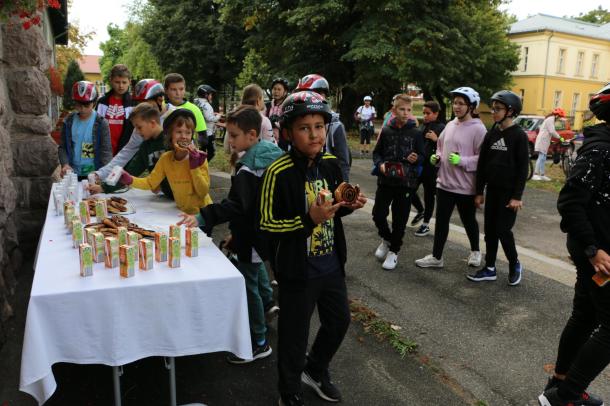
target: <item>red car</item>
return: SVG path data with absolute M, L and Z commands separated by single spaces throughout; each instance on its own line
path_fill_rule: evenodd
M 514 121 L 514 123 L 520 125 L 525 131 L 528 137 L 530 154 L 533 158 L 535 154 L 534 149 L 535 142 L 541 126 L 545 118 L 544 116 L 534 115 L 519 115 Z M 560 118 L 555 120 L 555 128 L 559 135 L 566 141 L 572 140 L 576 134 L 571 130 L 570 123 L 566 118 Z M 551 137 L 551 145 L 547 154 L 552 155 L 556 152 L 558 152 L 561 147 L 560 140 Z

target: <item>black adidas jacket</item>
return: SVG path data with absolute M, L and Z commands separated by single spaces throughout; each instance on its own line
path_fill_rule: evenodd
M 307 278 L 307 240 L 311 235 L 315 225 L 308 213 L 309 208 L 305 188 L 308 159 L 300 154 L 297 150 L 292 149 L 269 166 L 265 174 L 259 197 L 259 227 L 266 237 L 269 244 L 270 261 L 278 282 L 305 282 Z M 320 153 L 313 162 L 318 167 L 319 177 L 325 179 L 332 194 L 343 181 L 338 159 L 333 155 Z M 341 217 L 352 213 L 352 210 L 342 207 L 337 212 L 334 218 L 334 248 L 339 258 L 343 275 L 347 254 L 347 250 Z
M 559 195 L 557 207 L 562 218 L 560 225 L 562 231 L 568 233 L 568 249 L 571 255 L 583 256 L 585 247 L 593 245 L 610 253 L 610 126 L 606 124 L 600 124 L 584 129 L 585 140 L 578 152 L 578 156 L 567 180 Z
M 481 146 L 477 168 L 476 179 L 476 195 L 482 195 L 486 185 L 491 188 L 511 190 L 511 198 L 521 200 L 527 178 L 529 159 L 528 139 L 526 134 L 520 126 L 513 125 L 504 130 L 500 130 L 499 126 L 495 126 L 488 131 Z

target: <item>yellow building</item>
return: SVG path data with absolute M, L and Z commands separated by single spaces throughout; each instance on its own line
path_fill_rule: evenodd
M 512 90 L 523 97 L 523 114 L 547 115 L 554 107 L 562 107 L 571 119 L 574 129 L 580 130 L 583 125 L 583 116 L 588 110 L 588 102 L 591 95 L 606 83 L 610 82 L 610 23 L 603 25 L 588 23 L 576 20 L 539 14 L 512 24 L 509 34 L 510 40 L 520 46 L 520 63 L 517 70 L 513 73 L 513 83 Z

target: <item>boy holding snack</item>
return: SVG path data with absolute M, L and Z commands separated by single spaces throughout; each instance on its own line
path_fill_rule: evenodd
M 204 207 L 197 216 L 181 215 L 183 219 L 177 224 L 185 224 L 191 227 L 200 226 L 208 235 L 216 225 L 228 222 L 232 237 L 231 242 L 232 249 L 237 255 L 237 267 L 245 278 L 251 334 L 253 345 L 253 358 L 248 360 L 232 355 L 228 358 L 229 362 L 236 364 L 246 363 L 269 356 L 273 352 L 266 338 L 265 313 L 274 307 L 273 292 L 269 283 L 267 271 L 263 262 L 266 257 L 266 251 L 256 226 L 256 216 L 257 196 L 263 173 L 268 166 L 284 152 L 278 147 L 269 141 L 259 141 L 258 137 L 260 130 L 262 118 L 258 110 L 252 106 L 242 105 L 227 116 L 226 125 L 228 141 L 232 151 L 243 155 L 237 163 L 228 196 L 222 202 Z
M 330 380 L 329 364 L 341 344 L 350 322 L 350 313 L 344 276 L 347 250 L 341 217 L 364 206 L 366 199 L 360 192 L 350 204 L 343 201 L 332 203 L 332 197 L 343 180 L 340 165 L 336 157 L 323 153 L 326 137 L 326 130 L 332 116 L 328 102 L 316 92 L 302 91 L 288 96 L 284 102 L 281 123 L 282 136 L 292 141 L 292 149 L 269 166 L 263 179 L 259 204 L 260 228 L 270 242 L 270 256 L 279 287 L 278 358 L 280 405 L 304 405 L 301 381 L 314 389 L 321 398 L 334 402 L 340 401 L 342 395 Z M 317 305 L 321 326 L 313 344 L 307 353 L 310 319 Z

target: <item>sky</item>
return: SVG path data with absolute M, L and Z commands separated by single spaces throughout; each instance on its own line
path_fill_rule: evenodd
M 127 20 L 125 5 L 131 4 L 131 0 L 106 0 L 102 1 L 82 0 L 73 0 L 73 4 L 69 12 L 69 19 L 71 23 L 77 22 L 82 32 L 89 31 L 95 31 L 94 39 L 90 41 L 85 50 L 85 54 L 94 55 L 102 55 L 98 44 L 107 40 L 108 36 L 106 28 L 110 21 L 122 27 Z M 593 0 L 512 0 L 509 4 L 501 6 L 511 14 L 515 14 L 519 20 L 538 13 L 542 13 L 557 16 L 574 16 L 594 9 L 601 5 L 608 10 L 609 6 L 604 7 L 605 1 Z

